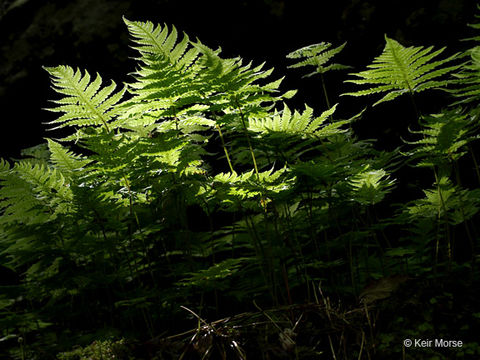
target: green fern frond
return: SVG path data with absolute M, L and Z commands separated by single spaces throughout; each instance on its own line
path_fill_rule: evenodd
M 296 68 L 308 66 L 313 66 L 317 69 L 313 72 L 304 76 L 305 77 L 309 77 L 316 74 L 323 74 L 331 70 L 340 70 L 352 68 L 352 67 L 335 63 L 326 65 L 333 57 L 343 50 L 346 44 L 345 43 L 335 48 L 331 49 L 329 48 L 333 45 L 327 42 L 322 42 L 322 43 L 310 45 L 294 51 L 288 54 L 286 58 L 293 59 L 301 59 L 300 61 L 292 65 L 288 66 L 288 68 Z
M 251 63 L 244 65 L 241 58 L 224 59 L 220 57 L 221 49 L 214 50 L 198 41 L 182 45 L 182 49 L 191 46 L 194 51 L 186 50 L 185 56 L 190 56 L 186 66 L 183 57 L 168 56 L 169 51 L 176 52 L 171 47 L 171 40 L 166 48 L 165 45 L 170 37 L 167 28 L 155 27 L 150 23 L 131 22 L 126 21 L 137 45 L 137 49 L 141 52 L 143 64 L 134 74 L 136 82 L 128 86 L 133 98 L 123 104 L 124 111 L 118 121 L 119 126 L 131 129 L 150 126 L 157 122 L 172 121 L 177 129 L 184 118 L 197 118 L 204 117 L 205 112 L 215 113 L 217 123 L 233 123 L 239 120 L 238 111 L 242 110 L 242 115 L 247 118 L 254 116 L 261 117 L 266 115 L 271 104 L 281 99 L 289 98 L 295 94 L 291 91 L 280 95 L 278 90 L 282 79 L 264 83 L 274 69 L 262 70 L 263 64 L 253 67 Z M 175 53 L 180 54 L 183 50 Z
M 140 52 L 142 61 L 149 63 L 154 59 L 158 57 L 162 57 L 168 60 L 172 64 L 178 64 L 181 66 L 189 66 L 196 58 L 199 52 L 192 48 L 188 51 L 187 50 L 190 42 L 189 38 L 185 33 L 181 42 L 177 42 L 178 32 L 173 25 L 170 32 L 167 26 L 155 25 L 149 21 L 145 22 L 131 21 L 123 17 L 124 22 L 127 26 L 131 36 L 133 37 L 136 44 L 133 48 Z
M 48 145 L 50 152 L 50 160 L 57 169 L 61 170 L 62 174 L 65 176 L 71 177 L 75 171 L 77 171 L 83 168 L 91 162 L 91 161 L 68 150 L 60 144 L 50 139 L 47 139 Z
M 439 219 L 446 218 L 453 225 L 459 224 L 473 217 L 480 209 L 480 189 L 471 190 L 463 189 L 458 186 L 454 186 L 448 177 L 442 175 L 438 181 L 435 188 L 424 190 L 424 198 L 418 200 L 407 208 L 407 212 L 412 219 L 418 220 L 418 218 Z
M 296 111 L 292 112 L 285 103 L 284 108 L 282 112 L 275 112 L 273 116 L 267 118 L 255 119 L 256 118 L 249 119 L 248 128 L 249 131 L 265 134 L 273 134 L 298 135 L 306 137 L 325 137 L 332 134 L 347 131 L 338 129 L 349 121 L 340 121 L 321 127 L 325 122 L 336 110 L 337 104 L 330 109 L 323 112 L 319 117 L 313 118 L 313 109 L 307 106 L 302 114 Z
M 0 173 L 1 188 L 0 189 L 0 211 L 4 211 L 0 222 L 4 224 L 17 222 L 25 224 L 32 223 L 40 223 L 54 219 L 60 214 L 72 214 L 71 210 L 73 195 L 69 185 L 63 175 L 55 169 L 51 169 L 42 164 L 33 164 L 27 160 L 17 161 L 12 168 L 8 169 L 6 165 L 2 164 L 2 170 Z
M 296 178 L 290 175 L 288 170 L 285 166 L 284 168 L 276 171 L 273 168 L 256 174 L 253 170 L 238 175 L 237 173 L 222 173 L 218 174 L 212 179 L 215 191 L 215 197 L 223 204 L 229 206 L 242 203 L 242 206 L 253 208 L 265 207 L 265 205 L 271 198 L 291 189 Z
M 54 112 L 61 112 L 66 113 L 57 119 L 48 123 L 58 125 L 55 129 L 76 126 L 80 127 L 85 126 L 102 126 L 109 132 L 109 124 L 117 115 L 120 111 L 115 106 L 121 99 L 126 89 L 114 93 L 117 85 L 113 81 L 109 86 L 101 88 L 102 80 L 98 73 L 95 79 L 92 83 L 90 75 L 86 70 L 83 76 L 80 70 L 75 70 L 68 66 L 59 66 L 57 67 L 47 67 L 43 68 L 51 75 L 54 90 L 60 94 L 66 95 L 63 99 L 52 101 L 59 106 L 47 110 Z
M 442 48 L 432 52 L 433 47 L 404 47 L 396 41 L 385 36 L 386 44 L 383 52 L 379 57 L 375 58 L 372 64 L 368 66 L 369 69 L 361 72 L 350 74 L 361 79 L 347 80 L 345 81 L 361 85 L 370 85 L 371 87 L 367 89 L 343 94 L 341 95 L 362 96 L 379 93 L 387 93 L 384 97 L 375 103 L 374 106 L 386 101 L 390 101 L 401 95 L 408 93 L 412 94 L 433 88 L 437 88 L 448 85 L 451 82 L 441 77 L 456 70 L 462 65 L 443 66 L 448 62 L 455 60 L 459 57 L 459 52 L 445 59 L 433 61 L 432 60 L 441 54 L 446 48 Z
M 449 111 L 424 117 L 421 122 L 423 129 L 419 131 L 414 131 L 410 130 L 410 132 L 421 136 L 419 140 L 411 142 L 405 140 L 405 142 L 416 147 L 406 154 L 410 159 L 421 159 L 417 166 L 424 167 L 439 166 L 456 161 L 466 154 L 467 151 L 466 146 L 478 137 L 474 135 L 474 131 L 478 124 L 478 120 L 468 115 L 470 114 L 463 114 L 461 109 L 454 109 Z
M 391 189 L 394 184 L 394 180 L 389 180 L 386 171 L 382 169 L 377 170 L 371 169 L 369 165 L 367 165 L 358 173 L 349 179 L 349 183 L 352 188 L 352 196 L 355 201 L 365 205 L 372 205 L 380 202 Z
M 460 99 L 456 104 L 477 102 L 480 98 L 480 46 L 476 46 L 468 51 L 467 53 L 470 57 L 470 61 L 462 67 L 461 71 L 454 75 L 456 79 L 452 82 L 460 87 L 448 91 Z

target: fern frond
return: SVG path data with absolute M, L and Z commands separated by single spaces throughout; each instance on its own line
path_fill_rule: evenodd
M 7 165 L 3 164 L 0 173 L 1 188 L 0 189 L 0 209 L 3 213 L 0 223 L 4 224 L 17 222 L 25 224 L 30 223 L 36 223 L 38 224 L 55 219 L 60 214 L 71 214 L 71 210 L 73 195 L 69 186 L 62 174 L 55 169 L 51 169 L 42 164 L 33 164 L 27 160 L 23 160 L 16 163 L 12 168 L 8 169 Z
M 109 132 L 109 124 L 117 115 L 119 111 L 115 106 L 121 99 L 125 91 L 125 88 L 115 93 L 116 85 L 113 80 L 109 86 L 101 88 L 102 80 L 98 73 L 95 79 L 92 83 L 90 75 L 86 70 L 83 76 L 80 70 L 75 70 L 68 66 L 60 66 L 56 67 L 43 67 L 51 76 L 54 90 L 60 94 L 66 95 L 63 99 L 52 101 L 59 106 L 47 110 L 54 112 L 61 112 L 66 113 L 57 119 L 48 123 L 58 125 L 55 129 L 66 127 L 79 126 L 93 126 L 95 127 L 102 126 Z
M 313 66 L 317 69 L 312 73 L 306 75 L 303 77 L 309 77 L 316 74 L 323 74 L 331 70 L 340 70 L 352 68 L 352 67 L 335 63 L 326 65 L 333 57 L 343 50 L 346 44 L 346 42 L 338 47 L 331 49 L 332 44 L 327 42 L 322 42 L 322 43 L 310 45 L 294 51 L 285 56 L 290 59 L 301 59 L 300 61 L 292 65 L 288 66 L 288 68 L 296 68 L 308 66 Z
M 71 177 L 73 172 L 77 171 L 83 168 L 91 162 L 91 161 L 68 150 L 60 144 L 50 139 L 47 139 L 48 145 L 50 152 L 50 161 L 54 164 L 55 168 L 61 170 L 64 176 Z
M 199 52 L 193 48 L 187 51 L 188 46 L 190 42 L 188 35 L 184 34 L 183 39 L 177 43 L 178 33 L 173 25 L 170 32 L 167 26 L 155 25 L 149 21 L 145 22 L 131 21 L 123 17 L 124 22 L 127 26 L 131 36 L 133 37 L 136 44 L 133 48 L 140 52 L 142 62 L 151 63 L 155 58 L 162 57 L 172 64 L 178 64 L 181 66 L 187 66 L 195 60 Z
M 452 82 L 456 85 L 460 87 L 448 91 L 460 99 L 456 104 L 477 102 L 480 98 L 480 46 L 476 46 L 468 51 L 468 55 L 470 56 L 470 61 L 462 67 L 461 71 L 454 75 L 456 79 Z
M 427 218 L 434 219 L 447 218 L 449 223 L 456 225 L 461 223 L 469 219 L 479 212 L 480 208 L 480 189 L 471 190 L 463 189 L 458 186 L 454 186 L 448 177 L 444 176 L 438 179 L 436 188 L 424 190 L 424 197 L 411 205 L 406 210 L 412 219 L 418 222 L 418 218 Z
M 361 72 L 350 74 L 361 79 L 346 80 L 346 82 L 363 85 L 370 85 L 371 87 L 367 89 L 343 94 L 341 95 L 362 96 L 378 93 L 387 93 L 384 97 L 375 103 L 374 106 L 386 101 L 390 101 L 403 94 L 408 93 L 412 94 L 433 88 L 445 86 L 451 82 L 441 77 L 456 70 L 462 65 L 444 66 L 445 64 L 458 58 L 459 52 L 443 60 L 431 61 L 443 52 L 445 48 L 440 49 L 432 52 L 433 47 L 404 47 L 396 41 L 385 36 L 386 44 L 383 52 L 379 57 L 375 58 L 372 64 L 368 66 L 369 69 Z
M 459 160 L 467 151 L 466 146 L 478 137 L 474 135 L 474 131 L 478 124 L 478 120 L 466 114 L 462 114 L 461 109 L 454 109 L 449 111 L 424 117 L 421 122 L 423 129 L 416 131 L 409 130 L 413 134 L 417 134 L 422 137 L 418 140 L 405 142 L 416 147 L 407 153 L 408 157 L 414 159 L 421 159 L 417 166 L 423 167 L 440 166 Z
M 256 174 L 253 170 L 241 174 L 233 173 L 222 173 L 218 174 L 212 179 L 214 185 L 216 198 L 222 203 L 228 206 L 241 203 L 244 206 L 254 208 L 264 207 L 265 203 L 256 202 L 250 202 L 254 199 L 262 198 L 260 201 L 266 202 L 266 197 L 273 197 L 292 188 L 295 178 L 290 175 L 288 170 L 285 166 L 284 168 L 276 171 L 273 168 Z
M 372 169 L 367 164 L 361 171 L 349 179 L 349 183 L 352 188 L 352 199 L 364 205 L 372 205 L 381 201 L 392 188 L 394 181 L 388 179 L 388 176 L 385 170 L 381 169 L 378 170 Z
M 254 132 L 265 134 L 288 135 L 298 135 L 304 137 L 325 137 L 347 131 L 339 128 L 349 122 L 349 120 L 338 121 L 324 125 L 325 121 L 336 111 L 337 104 L 325 111 L 319 117 L 313 118 L 313 109 L 307 106 L 302 113 L 296 111 L 292 112 L 285 103 L 283 112 L 275 112 L 272 117 L 258 119 L 254 118 L 250 119 L 248 125 L 248 130 Z
M 337 105 L 323 112 L 319 117 L 313 118 L 313 108 L 306 106 L 302 114 L 297 111 L 292 112 L 286 104 L 284 105 L 283 111 L 279 112 L 276 111 L 272 117 L 257 119 L 253 118 L 249 120 L 248 126 L 248 130 L 260 133 L 281 133 L 287 135 L 298 135 L 311 136 L 320 135 L 322 131 L 321 128 L 323 124 L 335 111 Z M 342 123 L 337 126 L 337 128 L 344 124 Z

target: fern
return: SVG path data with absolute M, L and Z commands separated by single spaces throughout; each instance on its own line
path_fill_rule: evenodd
M 333 45 L 327 42 L 322 42 L 322 43 L 310 45 L 294 51 L 288 54 L 286 58 L 293 59 L 301 59 L 300 61 L 292 65 L 288 66 L 288 68 L 296 68 L 310 66 L 316 67 L 315 71 L 304 76 L 305 77 L 309 77 L 318 74 L 323 74 L 331 70 L 342 70 L 352 68 L 348 66 L 335 63 L 326 65 L 333 57 L 342 51 L 346 44 L 345 43 L 335 48 L 331 49 L 329 48 Z
M 365 205 L 372 205 L 382 201 L 385 196 L 391 189 L 394 183 L 394 180 L 388 180 L 388 176 L 385 170 L 381 169 L 377 170 L 371 169 L 369 165 L 366 165 L 362 171 L 356 174 L 349 179 L 349 183 L 352 187 L 352 196 L 355 201 Z
M 79 126 L 77 127 L 90 126 L 96 127 L 102 126 L 109 132 L 109 123 L 118 115 L 118 110 L 114 107 L 121 99 L 126 89 L 114 93 L 116 86 L 114 81 L 108 86 L 101 89 L 102 79 L 97 73 L 95 80 L 91 82 L 91 78 L 89 73 L 85 71 L 83 76 L 80 70 L 75 70 L 67 66 L 59 66 L 57 67 L 45 67 L 45 69 L 51 76 L 55 91 L 61 94 L 66 95 L 63 99 L 52 101 L 59 105 L 53 108 L 47 109 L 53 112 L 61 112 L 66 113 L 57 119 L 48 123 L 59 125 L 53 129 L 66 127 Z
M 341 70 L 350 68 L 351 67 L 335 63 L 326 65 L 327 63 L 345 47 L 346 43 L 336 48 L 330 49 L 331 44 L 327 42 L 322 42 L 322 43 L 311 45 L 297 50 L 288 54 L 286 58 L 295 59 L 302 59 L 294 65 L 290 65 L 289 68 L 296 68 L 308 66 L 314 66 L 316 67 L 315 71 L 304 76 L 305 77 L 309 77 L 316 74 L 320 75 L 324 95 L 327 107 L 331 107 L 329 98 L 326 87 L 324 76 L 325 73 L 331 70 Z
M 431 61 L 441 54 L 446 48 L 442 48 L 432 52 L 433 47 L 405 47 L 396 41 L 385 36 L 386 44 L 382 54 L 374 60 L 372 64 L 368 66 L 369 69 L 361 72 L 350 74 L 361 79 L 347 80 L 345 81 L 361 85 L 372 85 L 367 89 L 343 94 L 341 95 L 362 96 L 380 93 L 387 93 L 384 97 L 377 101 L 374 105 L 375 106 L 383 102 L 390 101 L 406 93 L 413 94 L 433 88 L 437 88 L 448 85 L 451 81 L 440 78 L 460 68 L 460 65 L 443 66 L 459 57 L 459 52 L 445 59 Z
M 130 33 L 135 39 L 136 44 L 133 48 L 139 51 L 142 56 L 140 60 L 147 62 L 151 56 L 161 56 L 167 58 L 170 63 L 180 63 L 180 66 L 188 66 L 195 58 L 199 54 L 193 48 L 190 54 L 184 54 L 189 44 L 189 38 L 185 33 L 181 42 L 177 43 L 178 32 L 174 26 L 170 32 L 167 26 L 155 25 L 149 21 L 145 22 L 128 21 L 125 17 L 123 19 L 128 28 Z M 184 59 L 181 63 L 182 57 Z
M 474 134 L 475 129 L 478 125 L 478 120 L 468 114 L 462 114 L 462 109 L 453 109 L 455 110 L 444 111 L 443 113 L 426 116 L 421 120 L 422 130 L 418 131 L 409 130 L 411 133 L 421 135 L 421 139 L 412 142 L 406 141 L 406 143 L 416 147 L 406 154 L 410 159 L 420 159 L 416 166 L 425 167 L 437 166 L 444 167 L 457 161 L 468 152 L 467 145 L 479 136 Z
M 60 214 L 73 215 L 72 200 L 73 196 L 70 188 L 63 175 L 55 169 L 50 169 L 42 164 L 33 164 L 27 160 L 16 163 L 11 169 L 4 162 L 0 175 L 0 179 L 2 186 L 0 189 L 0 210 L 3 214 L 0 224 L 13 224 L 17 222 L 23 224 L 40 224 L 44 222 L 53 220 Z
M 64 140 L 79 140 L 74 148 L 58 140 L 46 139 L 46 143 L 21 152 L 25 158 L 11 163 L 0 158 L 0 260 L 18 273 L 19 285 L 0 298 L 0 310 L 26 313 L 23 321 L 11 316 L 1 322 L 0 338 L 23 332 L 40 348 L 42 316 L 50 318 L 57 345 L 64 341 L 60 335 L 67 327 L 74 338 L 110 326 L 122 331 L 147 328 L 139 336 L 153 338 L 164 323 L 173 323 L 187 315 L 177 311 L 179 302 L 207 320 L 215 310 L 230 311 L 210 304 L 235 301 L 235 307 L 244 307 L 247 300 L 278 304 L 313 300 L 320 294 L 310 284 L 322 280 L 328 290 L 351 297 L 371 277 L 381 277 L 383 272 L 407 271 L 425 270 L 431 262 L 427 255 L 436 239 L 438 245 L 444 229 L 448 241 L 463 237 L 457 226 L 463 222 L 474 252 L 473 230 L 480 209 L 479 192 L 454 185 L 446 172 L 439 172 L 434 187 L 424 190 L 422 198 L 403 207 L 400 217 L 377 219 L 376 204 L 383 202 L 395 185 L 392 173 L 397 165 L 397 152 L 376 151 L 371 140 L 357 140 L 350 125 L 360 114 L 348 120 L 332 121 L 337 104 L 320 113 L 308 106 L 298 111 L 283 102 L 296 92 L 281 90 L 282 77 L 272 77 L 274 70 L 262 64 L 254 65 L 239 58 L 223 58 L 220 50 L 179 35 L 175 27 L 125 20 L 139 61 L 130 84 L 118 91 L 114 82 L 104 87 L 99 75 L 92 81 L 89 73 L 64 66 L 46 68 L 60 97 L 52 111 L 64 114 L 50 123 L 60 128 L 76 128 L 76 133 Z M 406 48 L 387 38 L 387 48 L 358 82 L 373 85 L 367 92 L 386 92 L 383 102 L 407 92 L 411 94 L 448 83 L 440 77 L 453 72 L 456 67 L 444 65 L 458 57 L 435 61 L 444 49 Z M 478 118 L 458 109 L 423 118 L 408 156 L 424 165 L 447 168 L 464 155 L 467 145 L 477 138 Z M 290 67 L 314 66 L 317 74 L 346 67 L 329 62 L 344 46 L 333 48 L 324 43 L 294 51 L 289 57 L 300 61 Z M 395 232 L 406 223 L 417 232 L 412 240 Z M 221 335 L 226 320 L 203 324 Z M 229 167 L 219 165 L 218 153 L 225 153 Z M 85 307 L 96 317 L 85 320 Z M 400 260 L 410 261 L 405 271 Z M 173 352 L 168 357 L 190 356 Z
M 50 139 L 47 139 L 49 151 L 50 151 L 50 160 L 53 164 L 55 168 L 61 170 L 63 175 L 71 178 L 74 176 L 74 172 L 81 170 L 92 161 L 84 157 L 74 154 L 60 144 Z
M 450 224 L 455 225 L 459 224 L 473 217 L 480 210 L 479 189 L 471 190 L 463 189 L 458 186 L 454 186 L 447 177 L 442 176 L 436 184 L 436 188 L 424 190 L 424 197 L 407 207 L 406 212 L 409 214 L 411 221 L 418 221 L 422 218 L 433 220 L 437 220 L 446 219 Z
M 260 119 L 250 119 L 248 125 L 248 130 L 264 134 L 271 133 L 281 133 L 287 135 L 301 135 L 313 137 L 314 136 L 323 137 L 344 131 L 337 129 L 349 121 L 337 122 L 334 127 L 332 124 L 322 128 L 322 126 L 326 119 L 334 113 L 337 105 L 328 110 L 323 112 L 318 118 L 312 118 L 313 114 L 313 109 L 307 106 L 304 112 L 300 113 L 296 111 L 292 113 L 290 109 L 285 104 L 282 113 L 276 112 L 272 117 Z
M 452 82 L 460 87 L 448 91 L 460 99 L 455 105 L 476 102 L 480 99 L 480 46 L 476 46 L 465 53 L 471 57 L 469 63 L 464 65 L 459 73 L 453 75 L 457 78 Z

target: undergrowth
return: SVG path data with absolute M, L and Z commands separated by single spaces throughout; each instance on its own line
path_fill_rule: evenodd
M 473 291 L 478 285 L 480 180 L 476 141 L 479 135 L 479 46 L 445 57 L 443 48 L 407 47 L 385 36 L 385 49 L 365 70 L 353 74 L 347 82 L 365 86 L 342 95 L 349 96 L 384 95 L 375 105 L 408 95 L 416 117 L 409 120 L 410 136 L 394 151 L 380 151 L 371 139 L 359 139 L 352 129 L 368 115 L 368 110 L 354 111 L 345 119 L 335 115 L 340 104 L 331 104 L 326 79 L 330 70 L 352 71 L 350 67 L 331 62 L 344 47 L 321 42 L 295 51 L 287 56 L 297 61 L 291 68 L 309 67 L 319 78 L 327 109 L 293 109 L 287 103 L 296 91 L 280 91 L 282 78 L 272 78 L 272 70 L 235 58 L 221 58 L 221 49 L 214 50 L 169 27 L 124 19 L 134 43 L 138 63 L 131 82 L 122 86 L 70 66 L 45 67 L 59 96 L 48 110 L 60 115 L 48 123 L 58 136 L 23 151 L 21 160 L 0 160 L 0 262 L 12 277 L 0 286 L 0 355 L 16 359 L 261 359 L 285 358 L 308 359 L 472 358 L 480 355 L 477 333 L 480 325 L 480 311 Z M 451 94 L 451 104 L 435 114 L 422 114 L 416 93 L 441 89 Z M 409 177 L 429 171 L 428 187 L 401 196 L 401 203 L 393 201 L 399 182 L 411 182 L 398 171 L 410 166 Z M 464 345 L 458 349 L 404 348 L 405 338 L 462 340 Z

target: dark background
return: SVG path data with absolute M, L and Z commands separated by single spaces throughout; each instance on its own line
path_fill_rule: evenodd
M 127 30 L 121 19 L 124 14 L 129 19 L 174 25 L 193 39 L 197 36 L 205 45 L 215 48 L 221 45 L 224 57 L 240 56 L 257 64 L 266 61 L 269 67 L 275 67 L 274 78 L 288 75 L 283 84 L 283 90 L 294 88 L 301 90 L 290 104 L 297 108 L 307 103 L 318 111 L 326 110 L 318 79 L 300 79 L 306 70 L 287 70 L 286 54 L 300 47 L 327 40 L 337 46 L 348 40 L 348 45 L 336 61 L 354 66 L 354 71 L 359 71 L 384 49 L 384 33 L 406 45 L 422 45 L 449 46 L 445 54 L 466 49 L 470 44 L 458 40 L 472 35 L 472 30 L 466 27 L 467 23 L 475 22 L 476 1 L 472 0 L 387 0 L 360 1 L 356 0 L 318 1 L 298 0 L 234 0 L 224 1 L 149 0 L 135 1 L 80 0 L 4 0 L 0 1 L 0 157 L 18 157 L 20 149 L 40 143 L 43 137 L 55 135 L 46 131 L 43 122 L 54 120 L 56 114 L 41 110 L 49 106 L 48 100 L 57 98 L 50 88 L 47 73 L 40 67 L 64 64 L 88 70 L 91 74 L 99 72 L 105 81 L 112 79 L 119 83 L 129 81 L 128 73 L 135 69 L 134 51 L 130 49 Z M 369 110 L 356 128 L 361 137 L 378 138 L 380 146 L 393 147 L 399 143 L 413 114 L 407 98 Z M 372 98 L 355 99 L 343 97 L 338 111 L 341 116 L 350 117 L 376 100 Z M 338 101 L 338 95 L 352 88 L 342 82 L 349 76 L 344 72 L 327 76 L 333 104 Z M 437 111 L 445 104 L 441 97 L 427 97 L 420 101 L 423 112 Z

